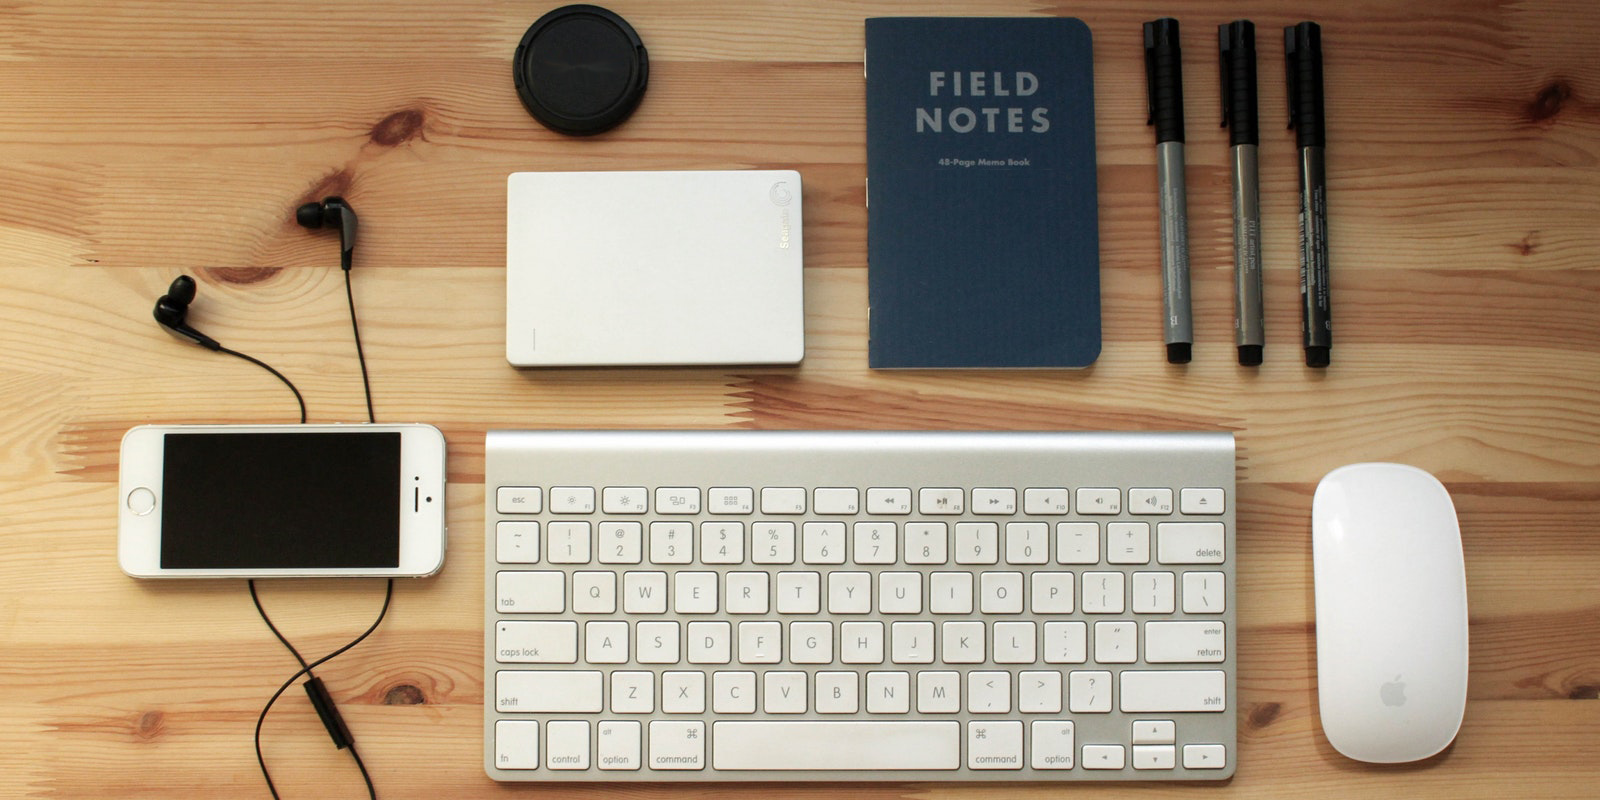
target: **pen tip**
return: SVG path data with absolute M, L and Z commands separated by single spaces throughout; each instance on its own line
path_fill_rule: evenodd
M 1331 361 L 1330 352 L 1330 348 L 1326 346 L 1310 346 L 1305 348 L 1305 359 L 1307 367 L 1320 368 L 1325 368 L 1329 366 Z
M 1242 345 L 1238 347 L 1238 360 L 1240 365 L 1253 367 L 1261 365 L 1263 361 L 1263 346 L 1259 345 Z
M 1186 364 L 1191 361 L 1192 353 L 1191 354 L 1192 345 L 1187 342 L 1167 343 L 1167 359 L 1169 363 L 1176 364 Z

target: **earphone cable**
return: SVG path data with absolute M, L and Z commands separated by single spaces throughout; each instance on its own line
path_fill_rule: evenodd
M 300 417 L 300 423 L 304 424 L 307 420 L 306 406 L 301 394 L 295 385 L 283 374 L 263 361 L 244 353 L 225 347 L 218 347 L 217 351 L 239 358 L 263 368 L 284 383 L 293 393 L 299 407 Z
M 368 418 L 368 422 L 375 422 L 371 390 L 367 367 L 364 356 L 354 304 L 350 269 L 344 269 L 344 279 L 354 340 L 361 372 Z

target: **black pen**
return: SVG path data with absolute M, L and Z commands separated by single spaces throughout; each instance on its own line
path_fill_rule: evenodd
M 1300 190 L 1301 279 L 1303 338 L 1306 364 L 1310 367 L 1328 367 L 1331 359 L 1331 330 L 1325 160 L 1325 132 L 1323 70 L 1320 28 L 1316 23 L 1307 21 L 1285 28 L 1285 52 L 1289 105 L 1289 127 L 1295 129 L 1299 152 Z
M 1193 333 L 1187 241 L 1182 80 L 1178 22 L 1170 17 L 1144 23 L 1143 29 L 1149 118 L 1147 124 L 1156 127 L 1164 315 L 1164 335 L 1168 362 L 1181 364 L 1191 361 Z
M 1259 366 L 1263 358 L 1264 334 L 1261 262 L 1261 226 L 1258 159 L 1259 141 L 1255 33 L 1254 24 L 1246 19 L 1219 25 L 1220 70 L 1222 85 L 1222 125 L 1229 128 L 1234 219 L 1235 323 L 1239 365 Z

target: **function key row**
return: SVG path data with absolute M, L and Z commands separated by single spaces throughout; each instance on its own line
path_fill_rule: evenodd
M 768 515 L 860 515 L 907 515 L 913 513 L 936 516 L 965 515 L 1006 516 L 1018 514 L 1018 489 L 999 487 L 960 488 L 949 487 L 901 488 L 867 488 L 863 510 L 861 490 L 851 487 L 764 487 L 758 491 L 749 487 L 657 487 L 605 487 L 599 491 L 598 506 L 604 514 L 643 515 L 652 509 L 660 515 L 747 515 L 759 512 Z M 1126 510 L 1123 489 L 1106 487 L 1056 488 L 1025 488 L 1021 493 L 1021 513 L 1039 516 L 1060 516 L 1075 508 L 1079 515 L 1171 515 L 1174 510 L 1174 491 L 1169 488 L 1131 488 L 1126 491 Z M 500 514 L 543 514 L 546 494 L 542 487 L 498 486 L 495 507 Z M 586 486 L 552 486 L 548 493 L 550 514 L 593 514 L 597 505 L 596 488 Z M 1224 491 L 1219 488 L 1184 488 L 1177 491 L 1178 511 L 1186 515 L 1221 515 L 1225 509 Z

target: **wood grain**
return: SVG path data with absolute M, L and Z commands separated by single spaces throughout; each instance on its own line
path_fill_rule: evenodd
M 1315 9 L 1325 33 L 1336 348 L 1325 374 L 1299 366 L 1294 156 L 1274 31 L 1312 10 L 1259 0 L 1162 8 L 1128 3 L 627 1 L 609 5 L 636 25 L 652 52 L 652 86 L 636 116 L 615 132 L 580 141 L 549 134 L 522 111 L 507 76 L 512 48 L 543 8 L 505 2 L 127 3 L 18 1 L 0 5 L 0 249 L 0 620 L 0 797 L 244 796 L 263 793 L 248 735 L 262 701 L 293 668 L 234 582 L 157 583 L 128 580 L 115 566 L 117 444 L 127 427 L 146 422 L 289 421 L 293 400 L 269 375 L 175 341 L 151 323 L 150 306 L 179 271 L 199 278 L 192 324 L 231 346 L 267 359 L 301 385 L 315 421 L 355 421 L 364 410 L 332 240 L 297 228 L 292 209 L 305 200 L 343 192 L 362 215 L 355 282 L 379 419 L 434 422 L 449 438 L 450 563 L 437 578 L 399 583 L 390 619 L 367 643 L 324 669 L 385 798 L 503 796 L 481 771 L 483 432 L 492 428 L 1200 429 L 1234 432 L 1239 446 L 1239 775 L 1210 793 L 1232 797 L 1593 797 L 1600 743 L 1600 536 L 1600 160 L 1600 9 L 1588 2 L 1481 0 L 1339 4 Z M 1078 14 L 1094 30 L 1105 348 L 1096 366 L 1079 372 L 874 372 L 867 369 L 863 17 L 923 14 Z M 504 179 L 517 170 L 796 167 L 806 180 L 807 359 L 799 368 L 519 371 L 503 362 Z M 1311 490 L 1329 468 L 1363 459 L 1411 462 L 1442 477 L 1458 503 L 1469 575 L 1472 655 L 1469 714 L 1455 746 L 1422 764 L 1375 768 L 1338 757 L 1318 728 L 1309 530 Z M 1268 363 L 1251 371 L 1233 365 L 1229 188 L 1210 29 L 1243 16 L 1260 27 Z M 1197 345 L 1189 367 L 1165 365 L 1160 349 L 1154 155 L 1145 121 L 1139 22 L 1175 12 L 1185 25 L 1190 202 Z M 360 795 L 350 759 L 329 749 L 307 703 L 294 691 L 266 723 L 267 755 L 285 797 Z M 366 625 L 382 597 L 378 583 L 293 580 L 264 587 L 264 601 L 304 650 L 331 650 Z M 761 786 L 772 797 L 1054 797 L 1059 787 L 908 785 Z M 552 797 L 746 797 L 746 787 L 547 788 Z M 1173 795 L 1196 788 L 1155 784 L 1095 788 L 1096 796 Z

